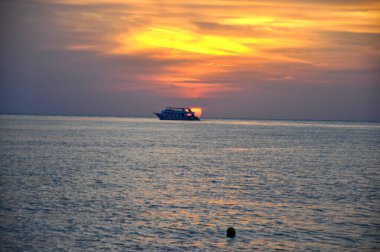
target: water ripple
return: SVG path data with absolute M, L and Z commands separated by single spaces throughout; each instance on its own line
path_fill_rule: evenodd
M 132 251 L 136 250 L 161 251 L 195 250 L 204 251 L 276 250 L 283 251 L 338 251 L 345 250 L 376 251 L 380 249 L 380 175 L 379 167 L 380 125 L 371 123 L 208 120 L 199 123 L 167 122 L 144 118 L 53 117 L 37 116 L 1 116 L 0 131 L 0 187 L 1 191 L 0 212 L 0 250 L 9 251 L 103 250 Z M 233 225 L 237 230 L 237 238 L 226 239 L 225 229 Z

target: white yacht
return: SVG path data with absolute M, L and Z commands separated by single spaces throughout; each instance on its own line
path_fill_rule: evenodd
M 165 109 L 160 112 L 162 113 L 153 113 L 158 116 L 160 120 L 188 120 L 192 121 L 196 120 L 200 120 L 201 119 L 197 116 L 195 114 L 190 108 L 167 107 Z

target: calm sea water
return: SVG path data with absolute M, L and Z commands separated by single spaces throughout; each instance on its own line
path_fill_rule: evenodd
M 372 123 L 230 120 L 206 120 L 195 122 L 160 121 L 154 118 L 121 118 L 34 116 L 4 116 L 0 117 L 0 251 L 91 251 L 108 250 L 129 251 L 140 250 L 151 251 L 188 250 L 211 251 L 273 250 L 368 251 L 380 250 L 380 124 Z M 234 226 L 238 234 L 234 239 L 226 238 L 225 233 L 229 226 Z

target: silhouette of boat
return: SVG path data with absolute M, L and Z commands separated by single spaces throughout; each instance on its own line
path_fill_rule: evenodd
M 201 119 L 197 116 L 195 114 L 190 108 L 167 107 L 166 107 L 165 109 L 160 112 L 162 113 L 156 113 L 156 112 L 153 114 L 157 115 L 160 120 L 185 120 L 194 121 L 199 120 Z

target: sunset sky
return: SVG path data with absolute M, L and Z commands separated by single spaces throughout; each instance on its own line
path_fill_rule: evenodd
M 1 42 L 0 47 L 0 113 L 72 114 L 134 116 L 152 116 L 152 112 L 160 110 L 166 106 L 203 107 L 203 117 L 278 119 L 375 120 L 380 121 L 380 1 L 355 0 L 194 0 L 190 1 L 168 0 L 24 0 L 7 0 L 0 3 Z

